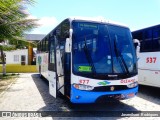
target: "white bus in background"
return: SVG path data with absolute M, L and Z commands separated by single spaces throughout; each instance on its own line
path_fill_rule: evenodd
M 57 93 L 60 93 L 64 95 L 69 98 L 72 103 L 93 103 L 97 101 L 105 101 L 109 99 L 116 99 L 120 100 L 134 97 L 138 91 L 137 58 L 132 40 L 131 33 L 128 27 L 104 20 L 99 20 L 80 18 L 68 18 L 61 23 L 47 35 L 38 43 L 37 67 L 41 76 L 45 77 L 49 82 L 49 91 L 52 96 L 57 97 Z
M 135 46 L 137 47 L 138 65 L 138 72 L 139 84 L 151 86 L 158 87 L 160 87 L 160 25 L 158 25 L 150 27 L 135 31 L 132 32 L 133 39 L 135 40 Z M 138 42 L 139 40 L 139 44 Z

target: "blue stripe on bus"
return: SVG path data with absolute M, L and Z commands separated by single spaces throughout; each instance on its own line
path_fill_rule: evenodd
M 75 88 L 72 86 L 71 89 L 71 99 L 70 99 L 72 103 L 95 103 L 98 98 L 105 95 L 113 95 L 120 94 L 122 95 L 123 93 L 124 99 L 127 99 L 135 96 L 138 91 L 138 86 L 134 88 L 126 90 L 117 91 L 109 92 L 95 92 L 89 91 L 79 90 Z M 129 94 L 134 94 L 134 96 L 129 96 Z M 78 95 L 78 99 L 77 97 Z

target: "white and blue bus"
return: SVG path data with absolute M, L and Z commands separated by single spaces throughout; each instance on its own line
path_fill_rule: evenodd
M 156 25 L 154 26 L 153 26 L 145 28 L 138 30 L 132 32 L 133 38 L 137 41 L 135 41 L 137 48 L 137 55 L 139 60 L 138 61 L 138 72 L 139 84 L 156 87 L 160 87 L 160 25 Z
M 126 26 L 104 20 L 80 18 L 68 18 L 62 22 L 38 43 L 37 65 L 40 75 L 46 78 L 49 82 L 49 91 L 52 96 L 57 97 L 57 94 L 60 93 L 68 97 L 72 103 L 92 103 L 103 100 L 116 99 L 120 100 L 134 97 L 138 91 L 137 61 L 137 59 L 130 30 Z

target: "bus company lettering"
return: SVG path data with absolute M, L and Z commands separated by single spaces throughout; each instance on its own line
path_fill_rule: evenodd
M 135 82 L 135 79 L 124 79 L 119 82 L 121 83 L 131 83 Z

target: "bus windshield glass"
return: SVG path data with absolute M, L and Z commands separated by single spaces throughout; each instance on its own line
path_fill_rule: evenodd
M 137 73 L 136 64 L 136 57 L 131 37 L 131 34 L 129 29 L 124 27 L 108 24 L 97 23 L 87 22 L 80 22 L 74 21 L 72 22 L 73 30 L 73 42 L 72 47 L 73 57 L 73 73 L 79 75 L 86 75 L 90 74 L 97 75 L 102 74 L 100 75 L 106 74 L 104 75 L 121 74 L 128 74 L 132 75 Z

